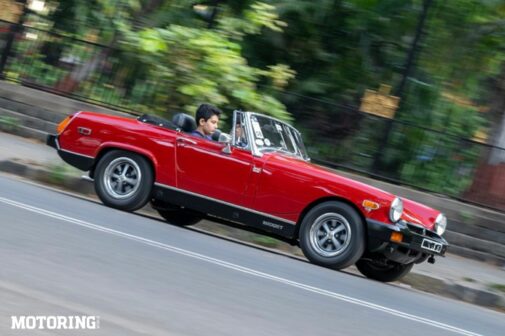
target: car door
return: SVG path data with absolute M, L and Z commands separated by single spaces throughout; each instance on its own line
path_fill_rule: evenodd
M 244 149 L 232 147 L 231 153 L 224 153 L 223 148 L 227 145 L 181 133 L 176 140 L 176 182 L 177 188 L 220 201 L 224 201 L 230 203 L 246 207 L 250 205 L 252 198 L 249 193 L 250 191 L 248 187 L 252 171 L 252 155 L 250 151 Z

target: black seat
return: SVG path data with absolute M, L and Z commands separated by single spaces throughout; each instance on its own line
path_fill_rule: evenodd
M 197 126 L 196 125 L 194 118 L 187 114 L 183 113 L 178 113 L 173 116 L 172 121 L 176 126 L 184 132 L 190 133 L 191 132 L 195 130 Z
M 170 129 L 176 129 L 177 127 L 175 124 L 170 121 L 157 116 L 145 114 L 144 114 L 137 118 L 137 119 L 142 122 L 162 127 Z

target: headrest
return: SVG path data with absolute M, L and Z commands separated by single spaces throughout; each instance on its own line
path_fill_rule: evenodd
M 193 131 L 197 128 L 194 118 L 187 114 L 183 113 L 178 113 L 173 116 L 172 122 L 179 128 L 183 131 L 188 133 Z

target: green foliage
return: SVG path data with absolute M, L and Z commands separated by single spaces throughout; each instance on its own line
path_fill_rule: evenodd
M 281 61 L 290 65 L 297 75 L 287 88 L 290 92 L 281 99 L 299 122 L 309 126 L 311 151 L 316 157 L 367 171 L 371 170 L 374 154 L 381 150 L 385 164 L 382 173 L 387 173 L 390 177 L 439 192 L 460 195 L 471 182 L 474 169 L 481 154 L 481 146 L 457 138 L 471 139 L 477 129 L 486 125 L 485 117 L 476 106 L 486 103 L 486 83 L 501 70 L 500 65 L 504 62 L 505 30 L 503 19 L 505 8 L 502 2 L 482 0 L 434 1 L 430 9 L 413 72 L 407 82 L 396 123 L 387 148 L 379 148 L 384 122 L 374 117 L 361 118 L 356 112 L 354 120 L 343 119 L 344 109 L 326 101 L 358 106 L 364 89 L 375 89 L 382 83 L 398 86 L 420 15 L 423 1 L 376 1 L 372 0 L 322 1 L 274 1 L 281 18 L 288 26 L 282 34 L 273 33 L 246 37 L 244 47 L 248 58 L 257 66 Z M 348 132 L 340 132 L 339 124 L 346 121 Z M 446 95 L 458 97 L 452 100 L 445 99 Z M 333 123 L 333 131 L 329 130 L 328 123 Z M 458 101 L 469 101 L 470 105 Z
M 484 125 L 485 121 L 475 106 L 466 106 L 457 101 L 447 99 L 441 95 L 442 88 L 420 82 L 411 82 L 408 98 L 404 103 L 403 112 L 399 118 L 405 122 L 397 124 L 393 130 L 389 148 L 385 153 L 384 161 L 386 165 L 385 170 L 396 173 L 401 180 L 429 190 L 456 196 L 465 191 L 472 181 L 474 171 L 481 153 L 481 146 L 470 141 L 477 130 Z
M 253 3 L 249 9 L 245 9 L 242 14 L 242 18 L 236 17 L 229 15 L 223 15 L 219 20 L 219 24 L 218 31 L 231 38 L 240 40 L 247 34 L 260 34 L 263 28 L 265 27 L 273 31 L 282 33 L 283 29 L 287 24 L 279 19 L 275 6 L 260 2 Z
M 468 186 L 481 151 L 479 146 L 460 139 L 471 139 L 476 130 L 487 125 L 481 106 L 497 106 L 489 93 L 499 91 L 499 85 L 493 80 L 504 70 L 505 52 L 504 1 L 483 0 L 432 1 L 416 60 L 402 96 L 401 107 L 387 148 L 378 148 L 385 125 L 384 120 L 355 112 L 365 89 L 375 89 L 382 83 L 391 84 L 394 94 L 404 74 L 404 65 L 413 40 L 424 0 L 301 0 L 225 1 L 196 3 L 191 0 L 52 0 L 53 12 L 36 26 L 46 28 L 52 23 L 53 31 L 109 45 L 115 48 L 101 60 L 107 71 L 90 73 L 75 93 L 95 100 L 144 112 L 166 114 L 182 109 L 192 113 L 200 102 L 211 102 L 226 110 L 237 108 L 262 112 L 287 120 L 296 120 L 298 127 L 303 126 L 310 152 L 318 158 L 345 164 L 364 171 L 370 171 L 375 153 L 382 151 L 385 163 L 384 172 L 395 178 L 435 191 L 458 195 Z M 69 73 L 56 62 L 63 56 L 79 55 L 82 60 L 93 59 L 97 49 L 90 47 L 61 46 L 58 39 L 44 37 L 45 45 L 38 54 L 31 53 L 36 42 L 16 42 L 18 58 L 9 63 L 8 76 L 19 80 L 36 79 L 38 84 L 53 86 Z
M 53 184 L 60 185 L 64 184 L 68 177 L 68 170 L 66 166 L 65 165 L 57 164 L 53 164 L 48 167 L 49 172 L 48 181 L 49 182 Z
M 280 242 L 276 239 L 271 237 L 260 235 L 254 235 L 252 238 L 252 242 L 259 245 L 271 248 L 275 248 L 279 246 Z
M 489 284 L 489 288 L 494 289 L 492 290 L 499 291 L 505 293 L 505 284 L 491 283 L 493 284 Z
M 235 17 L 224 17 L 216 29 L 197 28 L 173 24 L 163 28 L 145 28 L 137 31 L 125 25 L 121 26 L 124 39 L 122 44 L 130 53 L 139 57 L 144 64 L 149 64 L 149 77 L 159 84 L 155 90 L 165 96 L 170 105 L 180 107 L 192 113 L 200 102 L 207 101 L 222 107 L 234 107 L 266 113 L 287 121 L 291 118 L 283 105 L 272 95 L 256 86 L 261 81 L 271 81 L 276 87 L 283 88 L 295 74 L 287 65 L 279 64 L 271 66 L 264 70 L 250 66 L 242 54 L 242 48 L 238 41 L 246 33 L 259 33 L 262 26 L 279 31 L 281 23 L 273 11 L 275 7 L 260 3 L 254 3 L 251 8 L 246 10 L 243 18 Z M 167 103 L 160 102 L 161 108 L 157 111 L 162 114 Z
M 15 131 L 20 125 L 20 123 L 18 119 L 14 117 L 0 115 L 0 128 L 5 131 Z

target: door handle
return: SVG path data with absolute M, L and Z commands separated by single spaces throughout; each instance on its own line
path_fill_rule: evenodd
M 255 173 L 261 173 L 262 169 L 262 168 L 254 166 L 253 165 L 252 172 Z
M 177 144 L 178 146 L 183 147 L 187 145 L 188 144 L 196 145 L 198 143 L 195 141 L 190 139 L 184 138 L 177 138 Z

